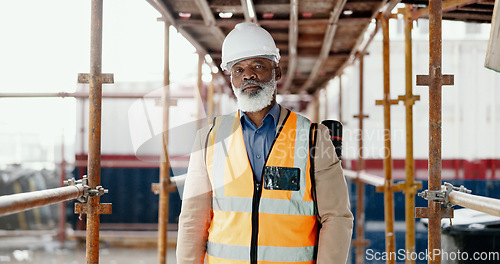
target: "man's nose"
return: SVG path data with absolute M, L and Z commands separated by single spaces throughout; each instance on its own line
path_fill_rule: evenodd
M 257 77 L 254 71 L 250 70 L 245 70 L 243 74 L 243 79 L 244 81 L 249 80 L 255 80 Z

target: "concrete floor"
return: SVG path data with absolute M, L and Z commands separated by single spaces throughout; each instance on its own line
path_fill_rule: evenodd
M 21 263 L 44 264 L 82 264 L 86 263 L 85 243 L 68 240 L 64 247 L 60 247 L 58 242 L 53 240 L 51 236 L 44 236 L 28 237 L 25 236 L 21 237 L 0 237 L 0 263 Z M 156 247 L 121 247 L 111 246 L 104 242 L 101 246 L 99 254 L 99 263 L 106 264 L 132 263 L 136 264 L 157 263 L 157 251 Z M 175 255 L 175 247 L 169 247 L 167 251 L 167 264 L 176 264 Z

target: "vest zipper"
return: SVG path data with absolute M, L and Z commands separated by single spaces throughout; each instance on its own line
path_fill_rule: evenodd
M 252 234 L 251 241 L 250 256 L 251 264 L 257 264 L 257 255 L 258 257 L 257 250 L 258 237 L 259 223 L 259 208 L 260 200 L 262 192 L 261 183 L 255 183 L 254 186 L 254 191 L 252 211 Z
M 257 264 L 258 254 L 257 250 L 258 248 L 258 242 L 259 220 L 259 207 L 262 191 L 262 183 L 264 180 L 264 169 L 267 164 L 267 160 L 272 151 L 273 147 L 291 112 L 290 110 L 287 110 L 287 114 L 284 119 L 281 126 L 280 126 L 272 144 L 270 148 L 269 155 L 265 159 L 264 166 L 262 170 L 261 178 L 261 182 L 259 182 L 254 178 L 254 192 L 252 206 L 252 232 L 250 254 L 250 264 Z

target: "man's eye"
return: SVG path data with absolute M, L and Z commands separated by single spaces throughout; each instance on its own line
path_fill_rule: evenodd
M 238 69 L 233 72 L 237 73 L 240 73 L 244 70 L 240 69 Z
M 255 68 L 259 69 L 264 67 L 261 65 L 257 65 L 256 64 Z

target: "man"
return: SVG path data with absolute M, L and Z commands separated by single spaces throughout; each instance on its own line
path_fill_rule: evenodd
M 208 264 L 273 263 L 315 263 L 324 264 L 345 263 L 350 245 L 353 218 L 350 208 L 345 179 L 327 128 L 320 124 L 316 130 L 309 120 L 276 104 L 276 83 L 281 77 L 281 69 L 278 65 L 280 55 L 270 34 L 262 28 L 250 22 L 237 24 L 227 36 L 222 47 L 222 68 L 231 73 L 231 81 L 237 100 L 239 112 L 217 118 L 211 126 L 198 131 L 190 160 L 179 224 L 177 251 L 177 264 L 203 263 L 206 256 Z

